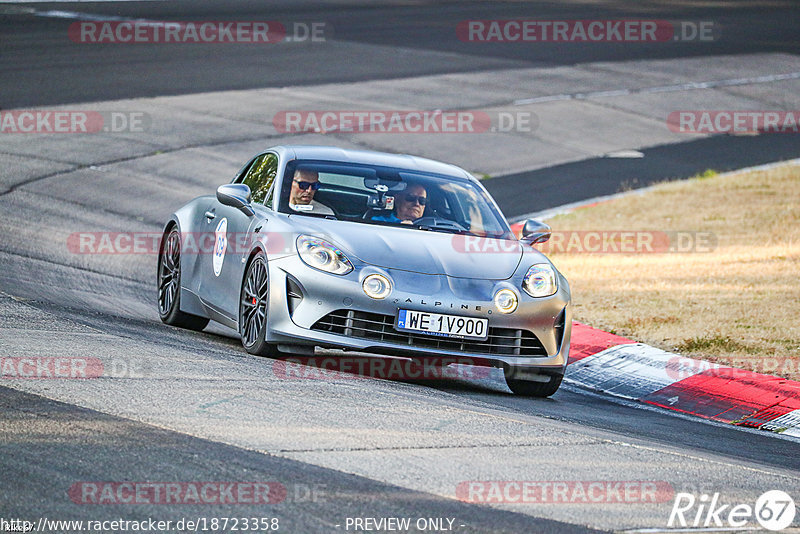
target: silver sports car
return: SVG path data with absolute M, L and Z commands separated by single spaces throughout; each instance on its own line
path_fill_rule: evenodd
M 474 176 L 455 166 L 412 156 L 311 146 L 280 146 L 259 153 L 213 195 L 198 197 L 175 212 L 166 223 L 158 260 L 158 303 L 161 319 L 167 324 L 200 330 L 212 319 L 239 331 L 245 350 L 256 355 L 313 354 L 315 347 L 349 350 L 413 358 L 467 357 L 479 365 L 502 368 L 512 392 L 542 397 L 551 395 L 559 388 L 567 362 L 571 331 L 570 291 L 566 280 L 532 244 L 548 240 L 551 228 L 533 220 L 527 221 L 518 240 L 491 197 Z

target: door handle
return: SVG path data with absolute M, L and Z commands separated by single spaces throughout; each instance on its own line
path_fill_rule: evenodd
M 206 211 L 205 214 L 205 216 L 209 221 L 214 219 L 216 216 L 214 211 Z

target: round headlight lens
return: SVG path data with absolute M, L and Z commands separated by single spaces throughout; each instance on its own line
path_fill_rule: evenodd
M 552 295 L 557 291 L 557 287 L 556 274 L 554 268 L 549 264 L 536 264 L 530 267 L 523 280 L 522 286 L 526 293 L 533 297 L 544 297 Z
M 344 253 L 330 243 L 322 239 L 310 236 L 306 236 L 300 235 L 297 240 L 297 251 L 302 261 L 311 267 L 334 274 L 341 275 L 347 274 L 353 270 L 353 266 Z
M 507 314 L 512 313 L 517 309 L 518 303 L 518 298 L 515 292 L 509 289 L 501 289 L 494 295 L 494 302 L 497 309 L 502 313 Z
M 390 280 L 386 277 L 380 274 L 371 274 L 366 277 L 362 283 L 363 290 L 368 297 L 375 299 L 385 299 L 391 292 L 392 288 Z

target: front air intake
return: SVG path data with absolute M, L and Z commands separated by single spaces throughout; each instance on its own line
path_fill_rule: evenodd
M 508 328 L 490 327 L 487 341 L 480 341 L 446 338 L 398 331 L 394 329 L 394 316 L 353 310 L 338 310 L 325 315 L 312 326 L 312 330 L 324 331 L 355 338 L 379 341 L 405 347 L 398 348 L 418 347 L 474 354 L 528 356 L 537 357 L 546 357 L 547 353 L 542 344 L 534 334 L 527 330 Z

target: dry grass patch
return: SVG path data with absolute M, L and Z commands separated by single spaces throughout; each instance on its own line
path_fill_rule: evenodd
M 713 252 L 615 253 L 575 253 L 553 252 L 548 255 L 571 282 L 575 319 L 670 351 L 800 381 L 800 165 L 727 176 L 708 175 L 686 181 L 662 184 L 645 194 L 635 194 L 550 219 L 553 230 L 631 230 L 669 232 L 712 232 L 717 242 Z

